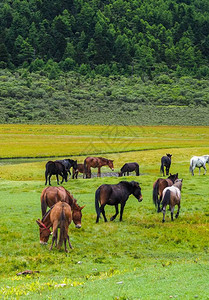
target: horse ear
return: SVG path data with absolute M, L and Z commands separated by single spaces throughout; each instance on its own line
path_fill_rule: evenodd
M 85 206 L 80 207 L 80 211 L 81 210 L 87 205 L 83 205 Z
M 40 219 L 36 220 L 36 223 L 40 226 L 41 226 Z

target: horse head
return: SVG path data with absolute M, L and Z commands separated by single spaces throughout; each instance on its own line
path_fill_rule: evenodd
M 108 160 L 108 165 L 110 168 L 110 170 L 111 168 L 113 172 L 114 170 L 113 160 Z
M 133 194 L 138 200 L 140 203 L 143 199 L 143 197 L 141 193 L 141 188 L 138 182 L 132 181 L 130 183 L 133 189 Z
M 77 204 L 75 203 L 73 207 L 72 214 L 72 218 L 76 228 L 81 228 L 81 222 L 82 214 L 81 210 L 85 207 L 85 205 L 81 207 Z
M 50 229 L 39 219 L 35 221 L 37 222 L 36 223 L 39 225 L 40 235 L 40 244 L 47 244 L 49 237 L 51 233 Z

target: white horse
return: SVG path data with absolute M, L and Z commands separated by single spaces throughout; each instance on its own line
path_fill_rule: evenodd
M 205 175 L 207 170 L 206 167 L 206 163 L 208 163 L 209 165 L 209 155 L 204 155 L 202 156 L 193 156 L 190 161 L 190 173 L 191 171 L 192 175 L 194 175 L 194 171 L 195 167 L 198 167 L 199 169 L 199 176 L 200 174 L 200 168 L 203 167 L 205 171 L 203 175 Z

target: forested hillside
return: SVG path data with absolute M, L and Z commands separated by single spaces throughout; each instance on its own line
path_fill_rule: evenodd
M 206 113 L 209 103 L 209 0 L 108 0 L 104 1 L 96 0 L 55 0 L 51 1 L 41 0 L 2 0 L 0 6 L 0 123 L 24 122 L 35 123 L 69 123 L 134 124 L 185 124 L 208 125 Z
M 191 74 L 201 77 L 209 76 L 209 4 L 208 0 L 108 0 L 104 1 L 98 0 L 55 0 L 51 1 L 41 0 L 2 0 L 0 4 L 0 29 L 1 33 L 0 44 L 0 55 L 1 67 L 15 68 L 30 65 L 30 71 L 36 71 L 42 69 L 54 72 L 59 69 L 64 71 L 75 70 L 83 74 L 93 72 L 107 76 L 111 74 L 147 74 L 152 80 L 152 74 L 169 69 L 175 70 L 179 75 Z

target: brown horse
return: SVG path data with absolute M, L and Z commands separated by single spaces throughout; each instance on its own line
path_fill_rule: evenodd
M 163 191 L 162 206 L 163 214 L 163 218 L 162 222 L 165 222 L 165 220 L 166 206 L 168 205 L 170 206 L 171 214 L 171 219 L 173 222 L 173 214 L 175 206 L 176 205 L 178 205 L 178 210 L 175 217 L 177 218 L 179 215 L 180 208 L 181 194 L 182 183 L 183 179 L 177 179 L 174 184 L 170 187 L 165 188 Z
M 160 205 L 162 199 L 162 195 L 163 191 L 166 187 L 171 186 L 173 185 L 176 179 L 178 179 L 178 173 L 174 174 L 170 174 L 170 176 L 166 179 L 160 178 L 155 181 L 153 185 L 153 202 L 157 208 L 157 212 L 161 212 Z M 159 195 L 159 199 L 158 197 Z
M 58 248 L 61 248 L 64 240 L 65 250 L 67 253 L 66 242 L 68 239 L 69 247 L 72 248 L 72 246 L 70 242 L 68 232 L 68 228 L 72 220 L 72 213 L 70 205 L 65 202 L 57 202 L 52 208 L 44 217 L 42 220 L 39 219 L 36 221 L 39 226 L 40 232 L 40 243 L 45 245 L 48 241 L 49 237 L 51 233 L 50 228 L 51 227 L 53 228 L 52 243 L 50 249 L 51 251 L 55 240 L 55 245 L 57 248 L 57 244 L 58 226 L 60 229 L 60 234 L 59 239 Z
M 97 223 L 99 222 L 100 214 L 101 212 L 102 214 L 106 223 L 107 221 L 107 217 L 106 219 L 104 208 L 106 204 L 115 206 L 116 213 L 112 216 L 110 220 L 113 221 L 116 217 L 118 214 L 118 204 L 122 205 L 121 206 L 120 215 L 120 221 L 122 221 L 122 218 L 123 212 L 126 202 L 132 193 L 139 202 L 143 200 L 141 192 L 141 187 L 140 187 L 138 182 L 132 181 L 130 182 L 126 181 L 122 181 L 117 184 L 104 184 L 99 187 L 96 191 L 95 196 L 95 207 L 97 215 L 96 222 Z M 100 206 L 99 208 L 99 204 L 100 202 Z
M 68 203 L 71 207 L 72 211 L 73 222 L 75 223 L 75 227 L 77 228 L 81 228 L 81 223 L 82 213 L 81 211 L 85 206 L 80 207 L 77 203 L 77 200 L 71 195 L 69 191 L 68 191 L 63 187 L 53 187 L 52 186 L 45 188 L 42 192 L 41 196 L 41 200 L 42 218 L 45 214 L 48 207 L 52 207 L 55 203 L 59 202 L 59 201 Z
M 113 172 L 114 171 L 113 160 L 111 160 L 101 157 L 87 157 L 84 161 L 84 166 L 86 177 L 87 178 L 91 178 L 91 167 L 96 168 L 98 168 L 98 172 L 97 176 L 100 177 L 101 177 L 101 167 L 106 165 L 109 166 L 110 170 L 111 168 Z
M 77 164 L 77 169 L 75 169 L 77 170 L 73 169 L 73 173 L 72 177 L 73 179 L 76 178 L 77 180 L 78 174 L 79 173 L 83 173 L 83 179 L 85 177 L 85 173 L 84 164 Z

